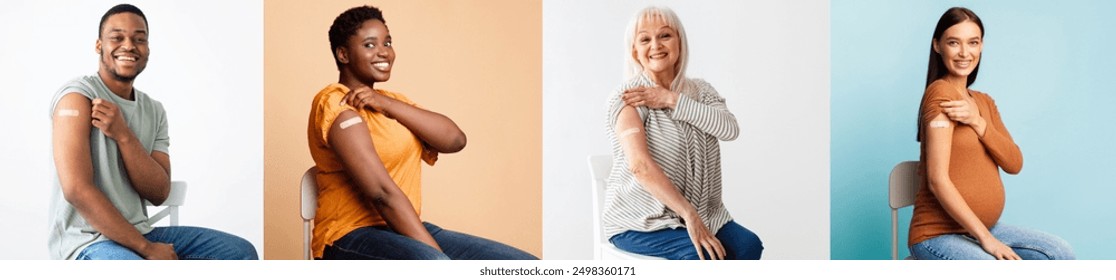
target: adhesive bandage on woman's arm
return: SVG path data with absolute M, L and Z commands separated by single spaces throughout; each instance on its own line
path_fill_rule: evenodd
M 362 121 L 361 117 L 357 116 L 359 117 L 353 117 L 344 121 L 339 124 L 340 129 L 345 129 L 349 127 L 362 122 Z
M 78 110 L 72 109 L 60 109 L 57 111 L 57 115 L 61 117 L 77 117 L 79 113 Z
M 929 125 L 932 128 L 947 128 L 950 126 L 950 122 L 949 121 L 945 121 L 939 120 L 937 121 L 931 121 Z
M 639 127 L 634 127 L 622 131 L 618 134 L 618 138 L 624 138 L 635 134 L 641 131 Z

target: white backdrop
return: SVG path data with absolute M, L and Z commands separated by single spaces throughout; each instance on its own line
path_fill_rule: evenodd
M 545 259 L 592 259 L 591 198 L 587 156 L 610 153 L 604 131 L 606 95 L 623 82 L 624 32 L 631 15 L 648 4 L 672 7 L 686 28 L 690 49 L 689 77 L 704 78 L 717 89 L 739 121 L 742 133 L 736 141 L 721 143 L 725 203 L 738 223 L 756 232 L 765 244 L 764 259 L 829 259 L 829 3 L 825 1 L 647 1 L 548 0 L 544 3 L 543 70 L 543 170 L 543 247 Z
M 130 1 L 143 10 L 149 22 L 151 56 L 146 70 L 136 78 L 136 87 L 164 104 L 169 120 L 171 144 L 172 179 L 189 182 L 186 204 L 181 211 L 181 224 L 214 228 L 247 238 L 263 257 L 262 190 L 262 74 L 262 1 L 137 1 Z M 5 229 L 0 232 L 0 259 L 47 259 L 47 214 L 52 185 L 49 111 L 52 94 L 65 82 L 78 76 L 94 74 L 98 67 L 98 57 L 94 50 L 98 24 L 104 12 L 119 2 L 115 1 L 6 1 L 0 12 L 0 95 L 0 117 L 4 122 L 3 134 L 0 138 L 0 176 L 3 180 L 0 213 L 4 213 Z

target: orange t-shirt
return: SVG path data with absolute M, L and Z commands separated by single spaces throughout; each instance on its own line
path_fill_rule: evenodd
M 949 178 L 967 204 L 985 226 L 989 228 L 996 224 L 1003 210 L 1005 202 L 1005 194 L 1000 175 L 1000 168 L 1011 174 L 1018 173 L 1022 167 L 1023 160 L 1019 147 L 1015 144 L 1003 123 L 993 100 L 986 94 L 969 90 L 981 115 L 987 122 L 984 137 L 979 136 L 970 126 L 956 123 L 952 136 L 949 167 Z M 948 214 L 929 188 L 929 180 L 926 175 L 924 178 L 916 195 L 914 211 L 910 227 L 909 246 L 943 234 L 969 234 L 966 230 Z M 947 101 L 962 100 L 966 93 L 957 90 L 944 81 L 938 80 L 929 85 L 922 100 L 921 130 L 942 128 L 929 128 L 930 120 L 943 113 L 940 103 Z M 920 174 L 926 174 L 926 141 L 922 134 Z
M 409 129 L 398 122 L 380 113 L 355 108 L 340 102 L 350 90 L 345 86 L 336 82 L 324 88 L 315 96 L 310 113 L 307 133 L 310 152 L 319 172 L 316 178 L 318 185 L 318 204 L 312 241 L 313 256 L 317 258 L 322 256 L 324 248 L 357 228 L 386 225 L 384 219 L 370 204 L 365 202 L 329 141 L 329 130 L 341 112 L 348 110 L 356 112 L 368 128 L 374 147 L 389 175 L 410 201 L 416 212 L 421 214 L 421 162 L 425 160 L 432 165 L 436 157 L 431 153 L 425 153 L 423 143 Z M 401 94 L 377 89 L 378 93 L 411 105 L 415 104 Z

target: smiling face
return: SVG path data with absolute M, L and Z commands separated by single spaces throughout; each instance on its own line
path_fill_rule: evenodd
M 954 78 L 967 78 L 979 64 L 980 60 L 983 43 L 982 33 L 978 25 L 972 21 L 966 20 L 950 27 L 943 32 L 941 37 L 934 40 L 934 50 L 939 53 L 950 76 Z
M 363 22 L 361 26 L 348 40 L 347 44 L 342 48 L 338 49 L 338 57 L 344 68 L 348 70 L 353 76 L 364 84 L 371 85 L 376 82 L 384 82 L 390 79 L 391 71 L 395 58 L 395 54 L 392 45 L 392 39 L 386 25 L 381 20 L 368 20 Z
M 676 66 L 680 56 L 680 39 L 677 31 L 669 26 L 661 17 L 649 16 L 642 18 L 638 24 L 633 47 L 632 54 L 644 69 L 644 71 L 656 77 L 664 77 L 670 81 L 677 73 Z
M 101 36 L 96 43 L 96 49 L 100 57 L 100 71 L 118 81 L 125 82 L 132 82 L 144 69 L 148 60 L 149 51 L 147 27 L 142 17 L 132 13 L 118 13 L 107 18 L 101 30 Z

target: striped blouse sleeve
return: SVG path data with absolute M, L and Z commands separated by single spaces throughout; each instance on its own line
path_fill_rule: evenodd
M 647 86 L 648 83 L 638 78 L 637 78 L 612 91 L 608 100 L 608 113 L 607 117 L 608 123 L 607 123 L 609 131 L 613 131 L 615 128 L 619 113 L 623 107 L 627 106 L 623 101 L 622 97 L 625 90 L 640 86 Z M 642 121 L 646 121 L 650 112 L 646 106 L 640 106 L 635 108 L 641 120 Z
M 712 86 L 703 80 L 695 80 L 691 81 L 698 92 L 701 101 L 695 100 L 686 96 L 685 94 L 680 94 L 678 102 L 672 115 L 673 119 L 686 122 L 696 127 L 702 131 L 713 136 L 722 141 L 730 141 L 736 139 L 739 133 L 739 127 L 736 118 L 728 109 L 724 102 L 724 98 L 720 96 Z

